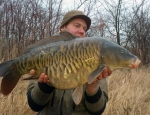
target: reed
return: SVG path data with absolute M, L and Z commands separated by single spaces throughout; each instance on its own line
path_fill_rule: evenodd
M 149 111 L 150 105 L 150 88 L 149 90 L 150 84 L 150 78 L 149 80 L 150 72 L 150 68 L 148 68 L 142 67 L 144 68 L 128 71 L 123 71 L 125 70 L 119 71 L 121 70 L 113 72 L 113 74 L 109 77 L 108 81 L 109 87 L 109 100 L 107 104 L 107 107 L 103 115 L 150 115 L 150 109 Z
M 150 67 L 141 67 L 143 68 L 132 70 L 118 70 L 114 71 L 112 75 L 108 77 L 109 95 L 109 100 L 107 104 L 106 110 L 104 111 L 103 115 L 150 115 L 150 89 L 150 78 L 149 80 L 150 72 Z M 0 95 L 0 111 L 1 115 L 12 115 L 12 113 L 15 115 L 36 115 L 37 113 L 32 111 L 29 107 L 27 103 L 26 94 L 26 89 L 28 82 L 29 81 L 22 81 L 20 80 L 14 90 L 7 96 L 6 97 L 1 94 Z

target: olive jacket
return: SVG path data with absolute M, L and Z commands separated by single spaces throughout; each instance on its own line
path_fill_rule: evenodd
M 92 95 L 89 95 L 86 91 L 86 87 L 84 83 L 83 87 L 84 89 L 84 93 L 82 99 L 82 100 L 79 105 L 75 105 L 75 104 L 72 99 L 72 94 L 74 90 L 75 89 L 65 90 L 60 90 L 53 87 L 52 85 L 44 83 L 39 83 L 38 80 L 30 80 L 27 89 L 27 97 L 28 103 L 31 109 L 39 113 L 37 114 L 40 115 L 100 115 L 104 112 L 108 98 L 108 90 L 107 79 L 103 78 L 105 79 L 100 80 L 99 86 L 100 84 L 100 86 L 96 93 Z M 66 41 L 66 40 L 70 40 L 75 38 L 75 36 L 74 36 L 68 32 L 60 32 L 60 34 L 56 36 L 55 35 L 55 39 L 51 38 L 47 39 L 43 39 L 42 44 L 43 45 L 49 42 L 50 42 L 49 39 L 53 39 L 55 43 L 55 41 L 59 41 L 60 39 Z M 37 42 L 31 46 L 28 47 L 29 49 L 36 46 L 37 45 L 41 45 L 41 42 Z

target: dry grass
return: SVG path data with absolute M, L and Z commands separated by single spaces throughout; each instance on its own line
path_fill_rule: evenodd
M 118 70 L 113 72 L 113 74 L 109 77 L 108 81 L 109 85 L 109 96 L 110 98 L 105 111 L 103 115 L 150 115 L 150 88 L 150 78 L 149 80 L 150 74 L 150 68 L 141 68 L 143 69 L 138 69 L 130 71 L 124 71 L 126 70 L 118 71 Z M 36 115 L 36 113 L 31 110 L 30 109 L 27 104 L 26 95 L 26 93 L 27 81 L 19 81 L 19 82 L 13 91 L 9 96 L 5 97 L 1 94 L 0 95 L 0 114 L 3 115 L 12 115 Z
M 13 91 L 7 96 L 2 96 L 4 95 L 0 94 L 0 115 L 36 115 L 36 113 L 32 111 L 29 107 L 27 103 L 26 94 L 26 88 L 28 83 L 26 82 L 28 81 L 19 81 L 19 82 Z
M 115 71 L 111 77 L 109 77 L 109 97 L 110 97 L 109 101 L 107 105 L 107 109 L 106 109 L 104 114 L 102 115 L 150 115 L 150 78 L 149 80 L 150 74 L 150 68 L 141 68 L 143 69 L 139 69 L 130 71 Z

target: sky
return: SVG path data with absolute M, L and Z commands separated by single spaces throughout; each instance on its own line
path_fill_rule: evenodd
M 64 3 L 63 8 L 64 9 L 70 8 L 69 9 L 73 8 L 74 4 L 74 0 L 64 0 L 63 3 Z M 140 4 L 142 1 L 143 0 L 124 0 L 122 1 L 126 1 L 127 4 L 131 4 L 136 1 L 136 3 Z M 84 7 L 83 5 L 79 10 L 83 10 L 83 6 Z M 117 2 L 119 0 L 113 0 Z M 79 1 L 81 0 L 77 0 L 75 1 Z M 82 0 L 82 1 L 83 1 L 84 0 Z
M 63 9 L 73 9 L 74 7 L 74 0 L 64 0 L 63 3 Z M 80 6 L 82 7 L 78 10 L 83 10 L 83 6 Z M 79 0 L 75 0 L 77 1 Z
M 74 2 L 75 1 L 76 4 L 78 2 L 79 3 L 80 1 L 84 1 L 84 0 L 63 0 L 63 4 L 62 7 L 63 7 L 63 10 L 66 10 L 66 11 L 74 9 L 74 5 L 75 5 Z M 123 0 L 123 1 L 126 1 L 127 4 L 126 5 L 130 5 L 130 4 L 133 4 L 133 2 L 135 2 L 136 1 L 136 3 L 138 3 L 138 4 L 141 3 L 142 0 Z M 84 10 L 84 7 L 86 7 L 86 6 L 84 6 L 84 4 L 78 10 L 80 10 L 83 11 Z M 111 1 L 116 1 L 117 4 L 118 0 L 110 0 L 110 3 Z M 97 3 L 98 6 L 101 6 L 100 2 L 99 3 Z M 105 0 L 100 0 L 101 2 Z M 88 0 L 87 0 L 88 1 Z M 109 1 L 109 0 L 108 0 Z M 79 2 L 78 1 L 79 1 Z M 45 4 L 46 5 L 46 4 Z

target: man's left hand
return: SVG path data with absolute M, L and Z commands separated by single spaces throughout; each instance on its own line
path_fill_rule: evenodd
M 99 83 L 101 79 L 106 78 L 112 74 L 112 71 L 108 70 L 110 69 L 105 68 L 101 74 L 96 78 L 98 79 L 96 79 L 90 84 L 87 83 L 86 85 L 87 93 L 92 95 L 93 94 L 97 91 L 99 87 Z

